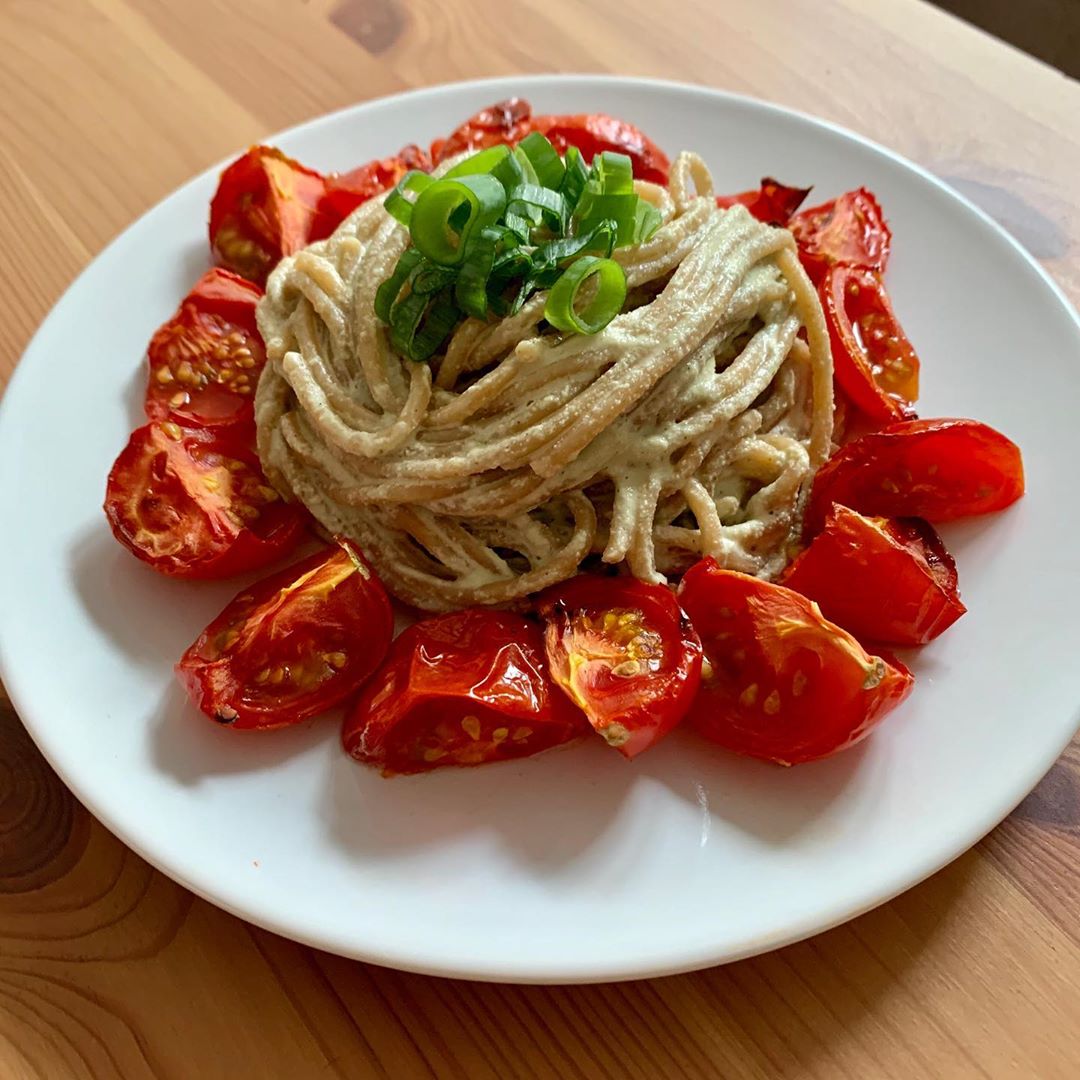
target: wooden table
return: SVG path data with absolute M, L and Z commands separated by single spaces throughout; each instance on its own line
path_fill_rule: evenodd
M 757 959 L 680 977 L 588 988 L 495 987 L 401 974 L 327 956 L 254 928 L 193 897 L 129 852 L 76 803 L 36 752 L 5 698 L 0 697 L 0 1077 L 71 1077 L 620 1077 L 1072 1077 L 1080 1075 L 1080 747 L 1075 743 L 1030 798 L 984 842 L 923 885 L 842 928 Z M 9 375 L 30 334 L 73 277 L 115 233 L 194 172 L 275 130 L 330 109 L 416 85 L 487 74 L 592 69 L 687 79 L 754 94 L 823 115 L 894 147 L 955 184 L 1014 232 L 1077 301 L 1080 291 L 1080 85 L 916 0 L 788 2 L 781 0 L 686 0 L 666 10 L 649 0 L 269 0 L 257 5 L 218 0 L 11 0 L 0 6 L 0 272 L 5 300 L 0 383 Z

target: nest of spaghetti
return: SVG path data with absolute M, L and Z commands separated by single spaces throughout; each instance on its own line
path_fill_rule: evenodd
M 573 575 L 592 557 L 624 566 L 642 581 L 662 582 L 706 555 L 728 568 L 768 578 L 780 573 L 798 536 L 803 502 L 813 473 L 829 454 L 832 424 L 832 360 L 820 304 L 799 262 L 791 233 L 759 223 L 741 206 L 717 209 L 709 172 L 696 154 L 676 158 L 668 188 L 637 181 L 636 192 L 660 211 L 662 224 L 647 242 L 615 251 L 629 285 L 623 311 L 594 336 L 560 334 L 544 321 L 545 293 L 534 294 L 516 314 L 499 320 L 464 319 L 431 362 L 419 363 L 398 356 L 374 310 L 375 294 L 408 244 L 408 234 L 376 199 L 360 207 L 329 237 L 282 261 L 271 276 L 257 315 L 269 358 L 255 395 L 259 453 L 267 475 L 284 495 L 301 501 L 325 529 L 356 541 L 395 596 L 423 610 L 442 611 L 478 604 L 510 604 Z

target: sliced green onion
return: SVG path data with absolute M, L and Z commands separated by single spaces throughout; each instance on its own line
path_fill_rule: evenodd
M 611 151 L 604 151 L 594 157 L 591 169 L 591 178 L 598 181 L 601 193 L 611 195 L 630 194 L 634 193 L 632 163 L 627 155 Z
M 559 189 L 565 170 L 563 163 L 551 142 L 542 133 L 533 131 L 518 143 L 518 148 L 527 156 L 533 167 L 539 183 L 543 186 L 555 190 Z
M 606 258 L 611 255 L 615 240 L 616 226 L 613 221 L 602 221 L 597 227 L 578 236 L 558 238 L 539 245 L 532 255 L 531 281 L 537 288 L 550 288 L 559 278 L 568 262 L 584 255 L 593 255 Z
M 587 187 L 574 213 L 572 228 L 575 233 L 582 233 L 594 228 L 603 220 L 615 221 L 616 229 L 615 247 L 623 247 L 634 243 L 639 199 L 635 194 L 599 194 Z
M 574 262 L 552 286 L 545 306 L 544 317 L 553 326 L 565 333 L 594 334 L 600 331 L 621 311 L 627 292 L 626 279 L 621 266 L 612 259 L 584 256 Z M 596 290 L 593 296 L 579 312 L 576 307 L 577 296 L 585 283 L 595 277 Z
M 407 197 L 407 193 L 418 195 L 433 183 L 433 178 L 426 173 L 416 170 L 409 170 L 386 197 L 383 203 L 385 209 L 402 224 L 408 227 L 410 223 L 414 202 Z
M 502 183 L 508 195 L 511 190 L 520 184 L 527 182 L 525 171 L 517 155 L 507 148 L 507 152 L 491 170 L 491 174 Z
M 412 273 L 424 261 L 422 256 L 415 248 L 408 248 L 400 257 L 391 276 L 377 288 L 374 306 L 377 317 L 383 322 L 389 324 L 391 320 L 391 310 L 403 286 Z
M 559 189 L 571 211 L 576 207 L 584 189 L 589 177 L 589 171 L 577 147 L 569 146 L 565 157 L 564 174 Z
M 458 274 L 454 289 L 454 298 L 458 306 L 466 313 L 480 319 L 486 318 L 488 310 L 488 282 L 494 266 L 497 250 L 507 231 L 500 228 L 487 228 L 472 240 Z
M 523 178 L 522 182 L 530 184 L 538 184 L 540 182 L 535 169 L 527 154 L 522 150 L 520 146 L 516 146 L 512 152 L 512 154 L 521 169 L 523 174 Z
M 528 218 L 531 213 L 538 210 L 547 216 L 557 231 L 565 230 L 567 216 L 565 198 L 558 192 L 539 185 L 521 184 L 512 190 L 506 212 Z
M 434 298 L 413 292 L 394 307 L 391 318 L 391 343 L 396 350 L 409 359 L 416 361 L 426 361 L 440 346 L 459 320 L 460 315 L 453 300 L 452 291 L 447 288 L 436 294 Z
M 457 273 L 451 268 L 431 264 L 427 264 L 419 267 L 413 275 L 410 284 L 411 292 L 423 295 L 430 295 L 453 283 Z
M 490 175 L 470 175 L 456 178 L 436 180 L 421 193 L 412 209 L 410 232 L 414 246 L 435 263 L 450 266 L 459 264 L 464 257 L 470 233 L 496 222 L 506 208 L 506 193 L 501 183 Z
M 534 226 L 532 221 L 515 213 L 507 212 L 504 217 L 504 222 L 506 226 L 522 244 L 529 244 L 531 240 L 531 231 Z
M 499 165 L 511 155 L 511 149 L 502 143 L 479 151 L 466 158 L 445 173 L 442 178 L 447 179 L 470 175 L 494 174 Z
M 662 216 L 660 211 L 653 205 L 639 198 L 635 213 L 633 244 L 639 244 L 649 240 L 662 223 Z

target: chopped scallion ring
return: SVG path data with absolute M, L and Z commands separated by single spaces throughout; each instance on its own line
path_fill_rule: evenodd
M 575 261 L 552 286 L 545 307 L 544 316 L 549 323 L 565 333 L 594 334 L 600 331 L 621 311 L 627 292 L 626 278 L 621 266 L 612 259 L 593 256 L 583 256 Z M 595 293 L 582 310 L 578 310 L 576 303 L 581 288 L 595 276 Z

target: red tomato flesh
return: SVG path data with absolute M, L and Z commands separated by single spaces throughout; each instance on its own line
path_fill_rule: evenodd
M 447 138 L 433 140 L 430 149 L 430 157 L 433 164 L 437 164 L 460 153 L 479 150 L 490 146 L 504 143 L 514 145 L 533 130 L 531 105 L 521 98 L 511 98 L 497 103 L 478 112 L 458 126 Z
M 678 595 L 702 641 L 705 653 L 701 687 L 690 711 L 690 720 L 704 736 L 732 751 L 788 765 L 826 757 L 859 741 L 910 693 L 914 678 L 900 662 L 869 654 L 849 633 L 825 619 L 815 603 L 785 587 L 721 568 L 709 558 L 693 566 L 683 578 Z
M 410 626 L 394 641 L 385 664 L 366 687 L 342 730 L 344 749 L 358 761 L 378 766 L 387 774 L 420 772 L 443 766 L 466 766 L 527 756 L 568 741 L 590 730 L 584 717 L 553 684 L 547 671 L 541 630 L 534 622 L 510 613 L 488 609 L 469 609 L 427 619 Z
M 389 190 L 410 170 L 429 171 L 433 164 L 425 151 L 413 144 L 409 144 L 393 157 L 375 160 L 345 173 L 326 176 L 326 191 L 319 209 L 323 211 L 321 228 L 325 229 L 332 223 L 334 228 L 359 206 L 373 197 Z M 312 241 L 324 237 L 313 232 Z M 323 235 L 330 235 L 331 228 Z
M 560 154 L 564 154 L 569 146 L 574 146 L 580 151 L 586 163 L 590 163 L 596 154 L 606 151 L 614 151 L 628 156 L 631 160 L 634 178 L 664 185 L 668 183 L 670 161 L 658 146 L 634 125 L 605 114 L 539 116 L 533 119 L 533 129 L 545 135 Z
M 226 270 L 215 268 L 206 273 L 182 302 L 176 314 L 153 335 L 148 351 L 149 376 L 145 402 L 146 415 L 153 420 L 172 419 L 182 424 L 198 426 L 245 425 L 253 421 L 252 397 L 265 361 L 265 351 L 256 326 L 255 306 L 263 292 L 258 286 Z
M 686 714 L 700 681 L 701 645 L 670 589 L 629 578 L 613 578 L 583 575 L 547 590 L 538 600 L 538 608 L 546 621 L 545 642 L 549 667 L 554 680 L 586 716 L 596 732 L 628 758 L 632 758 L 664 737 Z
M 386 591 L 356 551 L 347 542 L 318 553 L 241 591 L 199 636 L 176 666 L 177 676 L 198 708 L 217 722 L 238 729 L 269 729 L 295 723 L 327 710 L 352 695 L 378 666 L 390 645 L 394 619 Z
M 863 640 L 910 646 L 925 644 L 953 624 L 967 610 L 959 598 L 956 565 L 935 530 L 921 519 L 869 518 L 841 505 L 832 506 L 823 530 L 786 570 L 781 583 L 818 603 L 824 616 Z
M 891 234 L 875 196 L 864 187 L 818 206 L 804 210 L 792 217 L 788 226 L 798 242 L 801 261 L 812 281 L 817 285 L 831 266 L 838 264 L 874 270 L 880 274 L 884 272 L 891 246 Z
M 266 566 L 292 549 L 303 534 L 307 518 L 302 508 L 284 502 L 263 477 L 256 456 L 244 443 L 208 429 L 185 428 L 172 421 L 150 423 L 136 430 L 110 470 L 104 509 L 115 537 L 139 558 L 164 575 L 188 578 L 220 578 Z
M 755 218 L 768 224 L 779 226 L 786 226 L 790 219 L 809 194 L 810 188 L 803 189 L 787 186 L 771 178 L 763 178 L 760 188 L 733 195 L 717 195 L 716 202 L 719 208 L 726 208 L 739 204 L 744 205 Z
M 212 250 L 219 264 L 261 285 L 280 259 L 299 250 L 316 237 L 329 235 L 340 221 L 322 206 L 327 184 L 321 174 L 300 164 L 273 147 L 255 145 L 223 171 L 210 208 L 209 232 Z
M 1013 442 L 992 428 L 975 420 L 945 418 L 903 421 L 863 435 L 846 444 L 816 474 L 806 518 L 808 534 L 814 535 L 821 527 L 833 503 L 839 503 L 866 515 L 886 517 L 919 517 L 932 521 L 945 521 L 997 511 L 1016 501 L 1024 493 L 1024 475 L 1020 450 Z
M 909 404 L 918 398 L 919 358 L 897 320 L 883 283 L 876 272 L 835 264 L 826 273 L 818 290 L 829 331 L 836 380 L 859 410 L 875 421 L 886 422 L 911 418 Z

